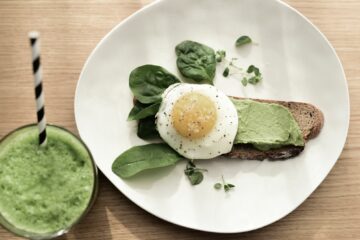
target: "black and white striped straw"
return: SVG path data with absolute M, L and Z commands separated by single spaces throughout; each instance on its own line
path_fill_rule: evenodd
M 40 49 L 39 32 L 30 32 L 29 37 L 31 45 L 32 55 L 32 64 L 34 77 L 35 89 L 36 104 L 37 116 L 39 135 L 39 142 L 40 146 L 44 146 L 47 140 L 46 127 L 46 122 L 44 106 L 44 96 L 42 88 L 42 71 L 40 61 Z

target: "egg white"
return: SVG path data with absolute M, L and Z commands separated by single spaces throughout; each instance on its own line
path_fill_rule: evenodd
M 213 86 L 205 84 L 193 84 L 179 83 L 169 86 L 163 94 L 163 99 L 156 117 L 156 121 L 157 129 L 161 137 L 164 141 L 181 155 L 189 159 L 208 159 L 213 158 L 231 151 L 238 127 L 238 115 L 235 107 L 229 98 L 222 92 Z M 189 139 L 179 134 L 173 126 L 171 114 L 172 114 L 173 107 L 177 100 L 185 94 L 191 93 L 192 92 L 197 92 L 210 98 L 213 102 L 217 110 L 217 120 L 212 130 L 204 137 L 196 139 Z

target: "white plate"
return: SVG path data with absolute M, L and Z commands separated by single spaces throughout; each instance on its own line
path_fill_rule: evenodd
M 324 179 L 334 165 L 342 150 L 346 139 L 349 121 L 349 99 L 346 81 L 341 64 L 334 50 L 324 36 L 303 15 L 280 1 L 270 0 L 229 0 L 225 1 L 213 0 L 163 0 L 155 3 L 137 12 L 114 28 L 98 45 L 88 59 L 82 71 L 76 92 L 75 105 L 76 122 L 80 135 L 89 147 L 99 168 L 120 191 L 140 207 L 160 218 L 185 227 L 206 231 L 224 233 L 243 232 L 263 227 L 287 215 L 302 203 Z M 176 66 L 174 48 L 180 41 L 188 39 L 202 42 L 216 49 L 226 49 L 228 57 L 240 57 L 239 63 L 244 66 L 254 64 L 262 70 L 264 78 L 263 82 L 257 86 L 242 87 L 240 80 L 221 77 L 221 71 L 217 71 L 216 86 L 229 95 L 308 102 L 317 106 L 324 112 L 325 124 L 320 135 L 315 139 L 310 141 L 301 155 L 291 160 L 274 162 L 264 161 L 244 161 L 225 159 L 197 162 L 198 166 L 208 169 L 202 184 L 192 187 L 184 175 L 185 161 L 173 167 L 150 171 L 125 181 L 113 174 L 110 166 L 119 154 L 133 146 L 147 143 L 136 136 L 136 123 L 125 121 L 132 106 L 132 95 L 128 86 L 128 75 L 135 67 L 145 64 L 158 64 L 179 76 Z M 228 182 L 235 184 L 236 188 L 228 194 L 214 190 L 213 185 L 221 179 L 222 174 Z M 249 35 L 256 43 L 237 50 L 234 46 L 234 42 L 240 35 Z

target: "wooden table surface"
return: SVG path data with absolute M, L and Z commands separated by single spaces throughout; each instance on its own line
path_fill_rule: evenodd
M 360 239 L 360 108 L 360 33 L 360 0 L 287 0 L 287 2 L 308 17 L 328 38 L 335 48 L 344 66 L 349 87 L 351 106 L 351 121 L 347 142 L 339 160 L 326 179 L 321 185 L 300 207 L 283 219 L 262 229 L 246 233 L 225 235 L 206 233 L 187 229 L 170 224 L 155 217 L 136 206 L 123 195 L 101 174 L 99 196 L 94 207 L 82 222 L 61 239 L 169 239 L 173 237 L 180 239 L 331 239 Z M 61 125 L 76 132 L 73 109 L 74 92 L 81 69 L 87 57 L 98 42 L 108 31 L 125 18 L 152 0 L 98 0 L 64 1 L 42 0 L 33 1 L 25 0 L 0 0 L 0 138 L 16 127 L 36 121 L 32 74 L 31 76 L 29 45 L 26 32 L 36 29 L 42 33 L 42 57 L 46 103 L 46 115 L 49 122 Z M 19 239 L 0 226 L 0 240 Z

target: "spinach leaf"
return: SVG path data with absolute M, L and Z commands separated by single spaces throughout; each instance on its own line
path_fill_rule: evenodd
M 161 95 L 167 87 L 175 83 L 179 83 L 180 82 L 177 77 L 172 74 L 163 68 L 159 66 L 153 65 L 143 65 L 133 70 L 130 74 L 129 80 L 129 84 L 130 88 L 136 99 L 145 104 L 158 102 L 161 101 Z
M 128 117 L 128 121 L 134 120 L 138 120 L 143 119 L 149 116 L 155 115 L 157 112 L 160 106 L 160 103 L 158 102 L 151 105 L 149 105 L 143 104 L 138 101 L 136 101 L 134 106 L 130 112 Z
M 207 46 L 197 42 L 187 40 L 182 42 L 176 46 L 175 50 L 177 57 L 177 66 L 179 70 L 184 77 L 188 78 L 197 82 L 205 81 L 213 85 L 213 80 L 215 76 L 216 66 L 216 58 L 215 51 L 211 48 Z
M 247 36 L 242 36 L 238 38 L 235 43 L 236 47 L 239 47 L 252 42 L 251 38 Z
M 136 174 L 147 169 L 158 168 L 173 165 L 182 158 L 182 157 L 165 143 L 158 144 L 151 144 L 133 147 L 126 151 L 116 158 L 112 165 L 112 171 L 117 175 L 122 178 L 127 178 L 131 177 Z
M 160 136 L 156 128 L 155 120 L 155 116 L 149 116 L 149 117 L 142 119 L 140 119 L 138 123 L 137 136 L 143 139 L 149 140 L 147 139 L 153 139 L 160 138 Z

